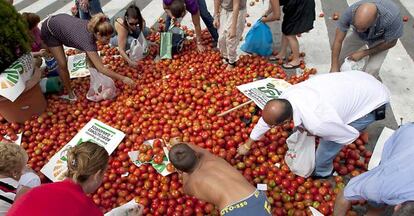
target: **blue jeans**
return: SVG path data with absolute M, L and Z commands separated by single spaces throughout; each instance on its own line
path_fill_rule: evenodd
M 78 8 L 79 13 L 79 17 L 82 19 L 88 20 L 94 15 L 99 13 L 103 13 L 101 5 L 99 0 L 90 0 L 89 3 L 89 10 L 86 12 L 80 10 L 79 3 L 80 2 L 76 1 L 76 4 Z
M 113 36 L 110 40 L 110 45 L 114 47 L 117 47 L 118 45 L 118 35 Z M 135 38 L 130 35 L 128 35 L 126 46 L 124 50 L 129 50 L 130 48 L 130 46 L 132 42 L 132 41 L 137 38 Z M 143 32 L 143 33 L 145 37 L 150 34 L 150 29 L 148 27 L 144 27 Z M 139 31 L 139 30 L 140 29 L 136 30 Z
M 214 18 L 213 18 L 208 10 L 205 0 L 198 0 L 198 3 L 200 15 L 201 18 L 205 24 L 208 30 L 213 38 L 214 42 L 217 42 L 219 37 L 218 34 L 217 30 L 214 26 L 213 24 Z M 172 18 L 167 15 L 166 22 L 166 29 L 168 29 L 170 25 L 171 19 Z
M 318 147 L 316 151 L 316 159 L 315 175 L 324 177 L 332 174 L 333 168 L 333 161 L 336 156 L 341 150 L 345 146 L 332 141 L 321 140 Z M 349 124 L 351 126 L 360 131 L 364 130 L 366 127 L 375 121 L 375 115 L 373 111 L 365 116 L 360 118 Z

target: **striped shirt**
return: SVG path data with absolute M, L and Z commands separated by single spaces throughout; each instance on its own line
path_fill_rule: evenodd
M 18 186 L 18 182 L 13 179 L 9 178 L 1 178 L 0 181 L 0 215 L 5 215 L 13 204 L 16 194 L 16 190 Z
M 369 28 L 366 32 L 361 32 L 353 31 L 358 34 L 361 39 L 368 42 L 369 46 L 377 42 L 382 41 L 389 42 L 399 38 L 403 35 L 403 23 L 401 15 L 400 10 L 397 5 L 390 0 L 363 0 L 349 6 L 342 15 L 338 23 L 338 28 L 343 32 L 347 32 L 350 27 L 355 28 L 352 24 L 356 11 L 361 4 L 368 3 L 374 3 L 377 7 L 377 17 L 374 25 Z

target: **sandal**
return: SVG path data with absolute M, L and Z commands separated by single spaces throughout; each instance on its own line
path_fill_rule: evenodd
M 228 64 L 229 63 L 229 59 L 227 58 L 222 57 L 222 63 L 224 64 Z
M 77 97 L 74 91 L 72 91 L 72 92 L 74 96 L 73 98 L 70 98 L 69 94 L 65 95 L 58 96 L 62 99 L 67 100 L 71 102 L 76 102 L 77 101 Z
M 288 64 L 284 64 L 281 66 L 285 69 L 295 69 L 300 67 L 301 63 L 300 63 L 297 65 L 293 65 L 290 63 L 286 63 Z
M 284 58 L 279 58 L 275 56 L 270 56 L 269 59 L 269 61 L 277 61 L 281 60 L 285 61 L 286 60 L 285 56 Z

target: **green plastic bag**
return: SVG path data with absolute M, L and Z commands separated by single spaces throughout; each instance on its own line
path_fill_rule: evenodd
M 172 59 L 172 39 L 173 33 L 169 32 L 162 32 L 161 35 L 160 52 L 160 58 L 163 59 Z

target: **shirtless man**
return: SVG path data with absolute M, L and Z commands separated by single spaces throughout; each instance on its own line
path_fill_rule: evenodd
M 252 215 L 259 216 L 267 216 L 271 215 L 271 207 L 264 192 L 259 191 L 248 182 L 239 172 L 223 159 L 212 154 L 208 151 L 197 146 L 185 143 L 178 143 L 172 147 L 169 153 L 169 158 L 176 169 L 183 172 L 183 188 L 185 193 L 189 195 L 194 196 L 199 199 L 213 204 L 219 207 L 222 215 L 233 216 L 231 215 L 244 216 Z

